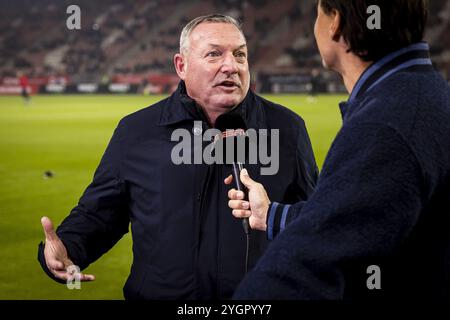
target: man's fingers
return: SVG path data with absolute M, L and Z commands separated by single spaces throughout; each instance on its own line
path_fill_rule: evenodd
M 69 278 L 69 274 L 65 271 L 59 271 L 50 269 L 51 273 L 57 278 L 63 280 L 67 280 Z
M 250 207 L 249 202 L 240 200 L 229 200 L 228 205 L 231 209 L 241 209 L 248 210 Z
M 227 185 L 231 184 L 233 180 L 233 176 L 231 175 L 229 175 L 226 179 L 225 177 L 224 183 Z
M 46 240 L 50 241 L 55 240 L 58 238 L 53 228 L 53 225 L 50 219 L 49 218 L 44 216 L 44 217 L 41 218 L 41 223 L 45 234 Z
M 89 281 L 93 281 L 95 280 L 95 276 L 94 275 L 86 274 L 80 274 L 80 280 L 85 282 Z
M 72 264 L 68 267 L 67 267 L 66 271 L 69 277 L 69 280 L 75 280 L 77 279 L 81 281 L 91 281 L 95 280 L 95 276 L 90 274 L 84 274 L 80 272 L 79 273 L 79 268 Z
M 258 183 L 256 182 L 250 178 L 250 177 L 247 170 L 246 169 L 242 169 L 244 170 L 241 170 L 240 177 L 241 181 L 249 190 L 254 186 Z
M 65 269 L 64 264 L 61 262 L 57 260 L 53 259 L 49 259 L 47 262 L 46 260 L 48 268 L 51 269 L 59 271 L 64 271 Z
M 246 218 L 251 216 L 251 211 L 249 210 L 241 210 L 233 209 L 232 212 L 233 216 L 237 218 Z
M 77 279 L 82 282 L 87 282 L 96 280 L 94 275 L 78 273 L 72 274 L 66 271 L 63 271 L 51 270 L 52 274 L 59 279 L 67 281 L 67 280 L 72 281 L 77 280 Z
M 95 276 L 94 275 L 79 273 L 69 274 L 71 273 L 66 272 L 66 279 L 64 280 L 69 280 L 71 281 L 78 280 L 82 282 L 94 281 L 95 280 Z
M 234 188 L 228 191 L 228 195 L 229 199 L 234 200 L 243 200 L 245 196 L 243 192 L 242 191 L 238 191 Z

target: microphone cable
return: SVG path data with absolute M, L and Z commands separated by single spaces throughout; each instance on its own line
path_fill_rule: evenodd
M 240 172 L 243 168 L 243 164 L 239 162 L 235 163 L 233 163 L 233 172 L 232 172 L 235 183 L 236 190 L 243 191 L 245 195 L 246 200 L 248 196 L 248 191 L 246 187 L 244 186 L 240 180 Z M 246 242 L 245 265 L 245 274 L 247 274 L 248 270 L 249 255 L 250 239 L 250 230 L 251 230 L 249 222 L 249 218 L 243 218 L 242 220 L 242 224 L 243 228 L 246 238 Z
M 238 151 L 234 153 L 237 143 L 237 138 L 239 137 L 244 139 L 244 147 L 248 148 L 245 131 L 248 129 L 242 115 L 235 113 L 229 112 L 220 115 L 216 120 L 214 126 L 221 132 L 221 136 L 217 136 L 217 141 L 221 141 L 233 139 L 233 150 L 232 154 L 233 158 L 232 165 L 232 174 L 236 189 L 243 192 L 248 198 L 248 190 L 242 183 L 240 180 L 240 173 L 243 168 L 243 163 L 239 159 Z M 247 274 L 249 261 L 250 239 L 250 229 L 249 218 L 242 218 L 242 225 L 246 238 L 245 261 L 245 274 Z M 249 152 L 245 151 L 245 156 Z M 223 143 L 221 148 L 224 148 Z
M 249 254 L 250 235 L 249 233 L 250 232 L 246 233 L 246 246 L 245 263 L 245 271 L 244 275 L 247 274 L 248 270 Z

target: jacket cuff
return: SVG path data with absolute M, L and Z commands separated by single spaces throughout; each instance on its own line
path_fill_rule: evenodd
M 286 220 L 288 216 L 291 205 L 286 205 L 275 202 L 272 202 L 269 208 L 269 213 L 267 217 L 267 236 L 268 240 L 273 240 L 276 236 L 276 235 L 286 228 Z

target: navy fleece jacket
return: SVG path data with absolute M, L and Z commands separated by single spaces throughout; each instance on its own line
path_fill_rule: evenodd
M 301 202 L 291 206 L 273 203 L 269 209 L 268 222 L 268 237 L 274 240 L 253 271 L 246 276 L 234 295 L 235 299 L 359 299 L 370 298 L 393 299 L 450 299 L 450 90 L 448 84 L 432 68 L 426 43 L 419 43 L 393 53 L 369 67 L 357 83 L 348 102 L 340 105 L 343 118 L 343 125 L 328 153 L 315 192 L 307 202 Z M 380 268 L 381 289 L 370 289 L 367 285 L 372 264 Z

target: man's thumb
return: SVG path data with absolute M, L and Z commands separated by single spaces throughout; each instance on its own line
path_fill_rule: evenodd
M 256 184 L 256 182 L 250 178 L 250 177 L 246 169 L 242 169 L 240 173 L 240 179 L 243 184 L 249 189 L 251 189 L 252 186 Z
M 44 216 L 44 217 L 41 218 L 41 223 L 45 234 L 46 240 L 53 240 L 57 239 L 57 236 L 53 228 L 53 225 L 50 219 L 49 218 Z

